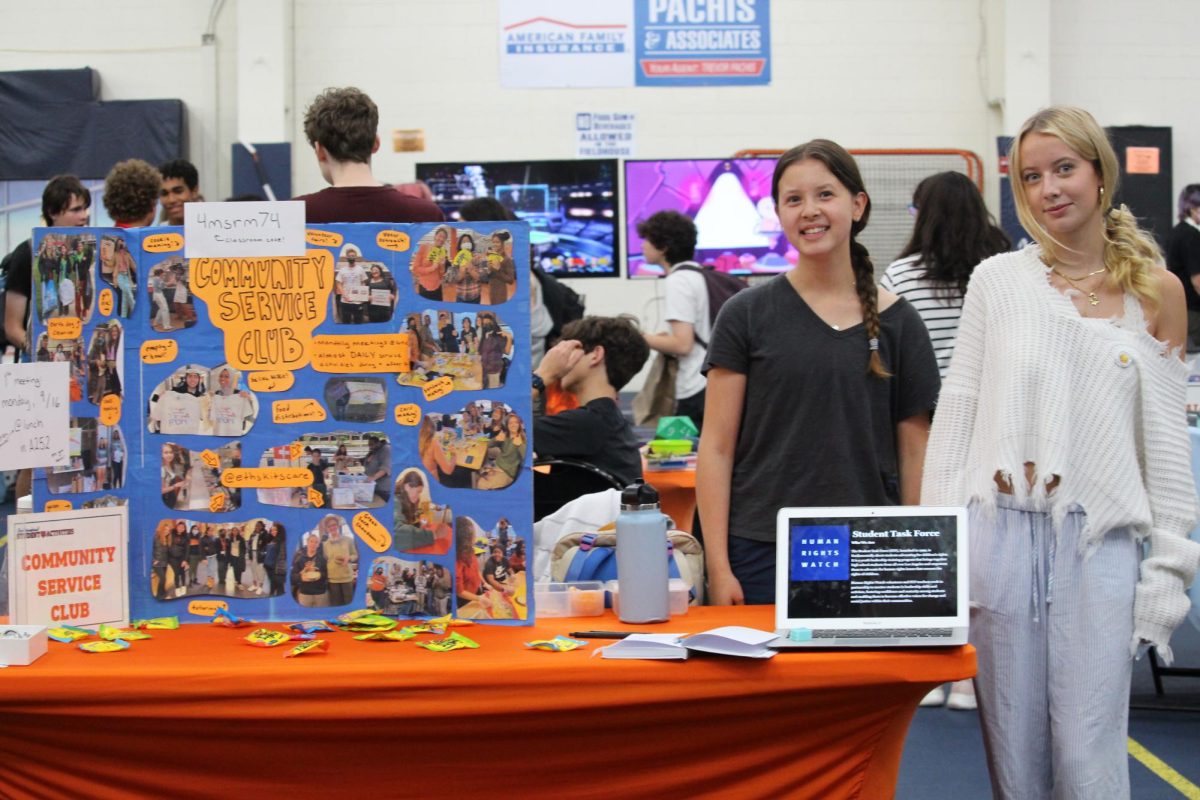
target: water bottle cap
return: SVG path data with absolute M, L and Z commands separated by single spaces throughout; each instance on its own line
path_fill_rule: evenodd
M 638 479 L 623 490 L 621 497 L 621 505 L 623 510 L 636 510 L 659 507 L 659 495 L 657 491 L 652 485 L 645 483 L 643 479 Z

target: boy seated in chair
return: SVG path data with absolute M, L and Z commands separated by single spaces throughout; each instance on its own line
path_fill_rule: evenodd
M 534 432 L 533 445 L 538 458 L 552 457 L 579 460 L 601 468 L 626 486 L 642 476 L 639 444 L 631 424 L 620 411 L 617 401 L 618 392 L 643 366 L 649 356 L 649 349 L 634 319 L 628 316 L 612 317 L 588 316 L 564 326 L 561 341 L 547 351 L 533 375 Z M 544 415 L 544 386 L 556 382 L 578 399 L 579 407 L 551 416 Z M 535 484 L 535 497 L 543 487 Z

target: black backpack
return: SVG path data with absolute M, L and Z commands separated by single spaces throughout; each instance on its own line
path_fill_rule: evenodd
M 548 274 L 538 265 L 533 265 L 533 271 L 538 280 L 542 290 L 542 300 L 552 318 L 553 326 L 548 337 L 548 342 L 554 342 L 561 334 L 562 328 L 569 322 L 583 318 L 585 311 L 584 302 L 578 293 L 552 276 Z
M 726 272 L 718 271 L 710 265 L 702 266 L 686 263 L 676 264 L 673 270 L 686 270 L 700 273 L 704 279 L 709 301 L 709 317 L 710 325 L 715 323 L 720 308 L 734 295 L 743 290 L 748 288 L 748 284 L 741 278 Z M 707 342 L 695 335 L 696 341 L 707 350 Z

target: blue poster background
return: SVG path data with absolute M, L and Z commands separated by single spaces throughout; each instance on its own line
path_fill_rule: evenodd
M 532 556 L 532 448 L 504 460 L 515 479 L 493 463 L 505 439 L 468 420 L 467 405 L 496 414 L 499 428 L 531 426 L 529 343 L 529 252 L 527 223 L 514 222 L 443 225 L 357 224 L 310 226 L 342 240 L 328 249 L 339 273 L 353 248 L 359 264 L 376 265 L 394 278 L 396 298 L 392 315 L 349 325 L 336 316 L 352 317 L 332 295 L 312 336 L 393 334 L 407 330 L 414 313 L 437 324 L 439 312 L 447 312 L 458 330 L 445 344 L 469 352 L 447 351 L 437 333 L 432 352 L 420 348 L 419 368 L 406 375 L 365 371 L 345 375 L 317 371 L 310 365 L 293 370 L 294 384 L 284 391 L 250 390 L 250 372 L 227 368 L 224 334 L 209 317 L 214 312 L 182 277 L 192 273 L 181 246 L 147 253 L 145 241 L 182 228 L 35 230 L 33 341 L 36 359 L 72 361 L 72 428 L 78 440 L 71 468 L 35 470 L 34 509 L 65 499 L 75 507 L 121 503 L 130 505 L 130 609 L 134 619 L 178 614 L 182 622 L 207 620 L 187 612 L 192 601 L 224 600 L 233 613 L 259 620 L 316 619 L 367 606 L 408 617 L 432 616 L 445 607 L 460 616 L 531 625 L 534 614 L 531 580 L 520 562 Z M 420 297 L 409 266 L 431 246 L 440 227 L 446 231 L 448 262 L 469 231 L 481 259 L 495 231 L 507 231 L 516 280 L 506 299 L 489 305 L 489 283 L 482 281 L 482 304 Z M 218 476 L 230 467 L 307 466 L 310 458 L 293 445 L 321 449 L 329 466 L 328 495 L 317 508 L 302 491 L 224 487 Z M 306 577 L 321 574 L 298 550 L 319 529 L 322 555 L 330 538 L 337 542 L 324 569 L 349 549 L 340 536 L 353 540 L 359 562 L 338 567 L 352 577 L 338 589 L 350 600 L 337 605 L 301 605 L 301 589 L 321 584 Z M 385 438 L 390 448 L 387 501 L 381 502 L 363 477 L 371 435 Z M 505 353 L 472 354 L 461 333 L 490 316 L 498 320 Z M 324 421 L 281 424 L 271 421 L 275 401 L 315 400 L 325 412 Z M 378 553 L 352 531 L 355 516 L 365 511 L 392 533 L 394 545 Z M 142 363 L 142 344 L 173 339 L 179 352 L 167 363 Z M 426 402 L 424 381 L 456 374 L 454 392 Z M 82 336 L 55 340 L 47 328 L 73 316 L 82 320 Z M 105 394 L 120 396 L 120 423 L 108 427 L 99 420 Z M 419 471 L 419 497 L 402 509 L 402 477 Z M 377 244 L 381 231 L 406 233 L 409 244 L 402 253 Z M 408 404 L 420 406 L 420 424 L 398 424 L 395 409 Z M 285 544 L 256 535 L 259 523 L 282 526 Z M 437 601 L 436 580 L 450 574 L 449 599 Z M 481 364 L 503 364 L 486 390 Z M 488 569 L 508 590 L 488 589 L 481 573 Z M 221 531 L 241 544 L 212 548 Z M 348 444 L 341 468 L 333 463 L 338 444 Z M 182 522 L 186 544 L 168 534 Z M 501 564 L 488 557 L 496 544 L 502 545 Z M 100 296 L 112 297 L 110 314 Z
M 770 0 L 730 0 L 720 3 L 700 3 L 689 0 L 634 0 L 635 85 L 647 86 L 769 85 L 771 77 L 770 41 Z

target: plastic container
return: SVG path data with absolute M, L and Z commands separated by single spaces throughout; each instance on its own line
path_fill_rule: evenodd
M 669 612 L 671 616 L 686 615 L 690 604 L 690 590 L 688 585 L 682 578 L 670 578 L 669 583 Z M 617 580 L 609 580 L 605 586 L 611 597 L 611 605 L 614 613 L 619 614 L 619 588 Z
M 622 622 L 632 624 L 666 622 L 669 618 L 667 517 L 661 513 L 658 494 L 654 487 L 638 480 L 623 491 L 621 497 L 621 509 L 616 521 L 616 554 L 618 583 L 625 602 L 617 616 Z
M 537 618 L 601 616 L 605 610 L 605 586 L 599 581 L 581 581 L 579 582 L 558 582 L 540 583 L 535 585 L 535 614 Z
M 0 625 L 0 664 L 12 666 L 27 666 L 47 652 L 47 630 L 46 626 L 26 625 Z

